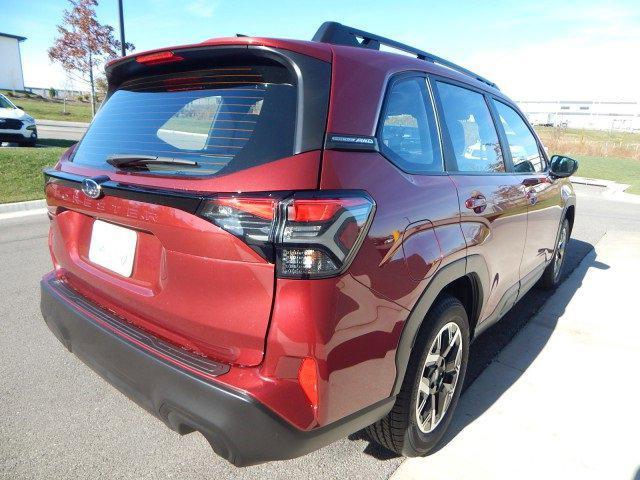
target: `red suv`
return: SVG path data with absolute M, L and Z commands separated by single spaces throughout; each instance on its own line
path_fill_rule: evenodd
M 470 341 L 505 314 L 537 281 L 550 288 L 558 282 L 575 212 L 575 196 L 568 178 L 577 168 L 576 160 L 556 155 L 549 160 L 537 136 L 517 107 L 493 83 L 453 63 L 379 36 L 331 22 L 324 24 L 311 42 L 238 36 L 133 55 L 107 65 L 108 97 L 81 142 L 64 153 L 54 169 L 45 170 L 47 203 L 51 222 L 49 241 L 54 270 L 43 278 L 41 308 L 46 323 L 59 340 L 104 378 L 180 434 L 201 431 L 218 454 L 238 466 L 300 456 L 367 426 L 372 439 L 403 456 L 423 455 L 435 446 L 448 426 L 464 380 Z M 380 51 L 381 44 L 414 56 Z

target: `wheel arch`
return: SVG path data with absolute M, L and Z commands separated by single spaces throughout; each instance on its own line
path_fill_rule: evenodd
M 484 258 L 478 255 L 474 255 L 457 260 L 442 267 L 435 274 L 414 306 L 405 322 L 396 353 L 396 378 L 392 395 L 397 395 L 400 390 L 415 342 L 419 336 L 421 329 L 426 327 L 425 318 L 432 307 L 445 295 L 451 295 L 459 299 L 467 312 L 472 339 L 484 304 L 485 296 L 489 286 L 489 274 Z

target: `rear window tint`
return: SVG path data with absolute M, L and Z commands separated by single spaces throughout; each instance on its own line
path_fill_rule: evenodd
M 236 66 L 232 67 L 145 77 L 126 82 L 104 103 L 72 158 L 75 163 L 112 170 L 117 169 L 106 162 L 112 156 L 155 156 L 169 161 L 164 164 L 146 164 L 132 168 L 147 173 L 186 175 L 190 176 L 226 174 L 292 155 L 294 148 L 296 113 L 296 87 L 285 68 L 273 66 Z M 170 165 L 173 160 L 189 160 L 190 166 Z

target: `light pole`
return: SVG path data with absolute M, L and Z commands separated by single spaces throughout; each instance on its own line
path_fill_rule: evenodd
M 121 48 L 121 52 L 123 57 L 126 56 L 126 50 L 125 37 L 124 26 L 123 11 L 122 0 L 118 0 L 119 18 L 120 34 Z

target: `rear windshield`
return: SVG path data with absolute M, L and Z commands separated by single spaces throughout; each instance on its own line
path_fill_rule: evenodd
M 164 175 L 205 176 L 230 173 L 292 155 L 294 150 L 296 111 L 296 87 L 286 68 L 272 65 L 236 66 L 145 77 L 126 82 L 112 94 L 99 111 L 75 153 L 73 162 L 108 170 L 124 169 Z M 121 162 L 117 167 L 112 165 L 114 157 Z M 124 166 L 129 157 L 134 161 Z

